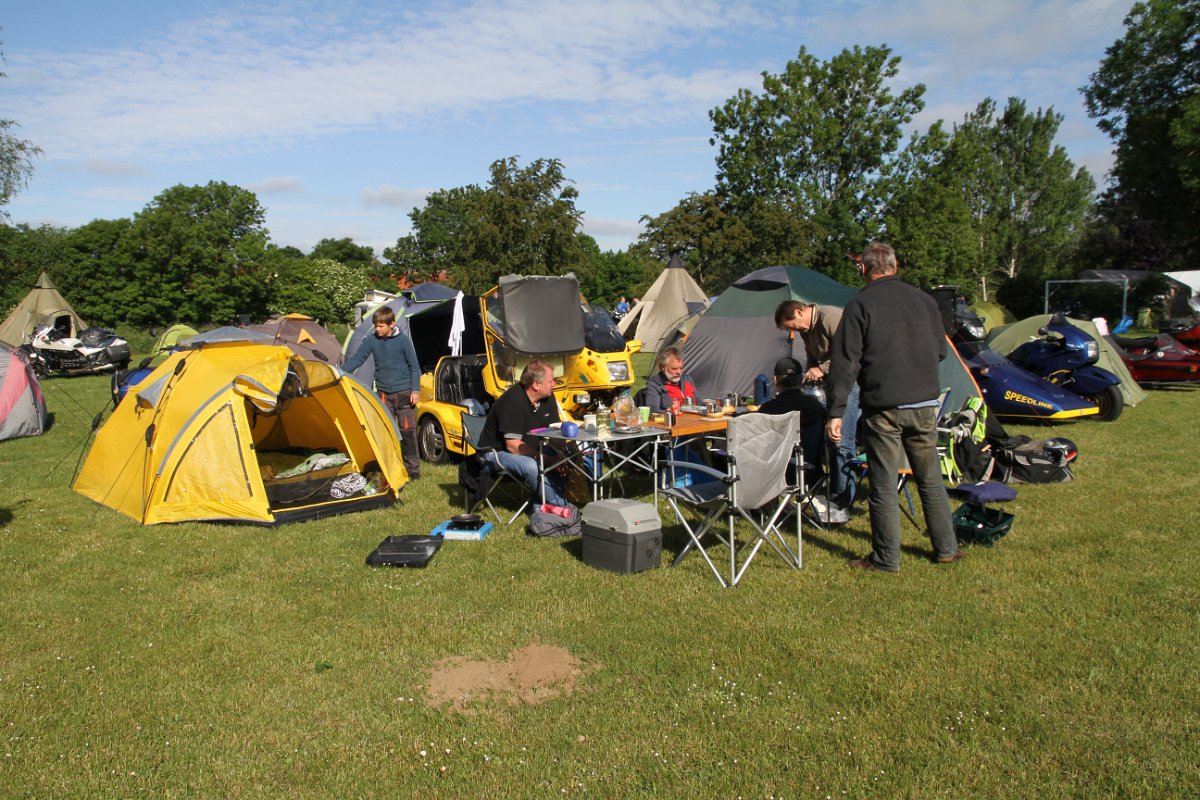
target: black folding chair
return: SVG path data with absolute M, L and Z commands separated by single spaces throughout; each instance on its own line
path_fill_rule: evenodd
M 463 411 L 461 417 L 464 441 L 474 452 L 466 457 L 479 459 L 481 466 L 483 482 L 480 491 L 473 493 L 469 492 L 464 503 L 466 513 L 473 513 L 480 504 L 485 504 L 498 521 L 506 525 L 510 524 L 520 516 L 533 501 L 532 493 L 521 477 L 503 468 L 496 462 L 489 461 L 478 449 L 478 443 L 487 417 L 471 414 L 467 411 Z M 508 503 L 517 505 L 517 510 L 505 520 L 490 498 L 494 491 L 499 493 Z

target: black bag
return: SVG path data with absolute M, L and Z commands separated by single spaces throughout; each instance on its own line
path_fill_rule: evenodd
M 578 536 L 582 535 L 582 525 L 580 512 L 577 507 L 572 504 L 565 506 L 551 506 L 547 504 L 542 506 L 536 506 L 530 517 L 527 529 L 527 535 L 538 537 L 559 537 Z M 570 514 L 565 516 L 546 510 L 547 508 L 564 509 Z
M 1008 483 L 1053 483 L 1070 481 L 1075 477 L 1069 465 L 1077 455 L 1074 445 L 1063 439 L 1041 440 L 1031 440 L 1027 437 L 1019 436 L 1005 440 L 1002 444 L 994 443 L 992 449 L 996 464 L 995 470 L 992 477 Z M 1067 442 L 1071 447 L 1064 447 L 1060 442 Z
M 466 511 L 471 512 L 484 499 L 487 486 L 487 466 L 480 454 L 476 453 L 464 458 L 459 464 L 458 475 L 459 484 L 463 487 L 466 493 Z

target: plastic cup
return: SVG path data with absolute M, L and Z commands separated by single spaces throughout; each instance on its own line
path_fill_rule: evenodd
M 596 414 L 585 414 L 583 418 L 585 427 L 593 432 L 596 428 L 597 420 Z
M 650 418 L 650 408 L 647 406 L 639 406 L 638 408 L 640 420 L 642 424 L 649 422 Z

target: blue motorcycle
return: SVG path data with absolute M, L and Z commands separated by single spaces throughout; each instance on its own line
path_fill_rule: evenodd
M 1099 344 L 1093 337 L 1070 323 L 1064 315 L 1056 314 L 1039 331 L 1040 338 L 1020 345 L 1008 355 L 1010 360 L 1030 372 L 1097 405 L 1100 412 L 1093 418 L 1104 421 L 1114 421 L 1122 414 L 1124 403 L 1119 376 L 1095 365 L 1099 358 Z

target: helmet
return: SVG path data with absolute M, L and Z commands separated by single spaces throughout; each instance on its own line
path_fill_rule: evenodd
M 814 381 L 805 383 L 801 385 L 801 391 L 803 395 L 813 400 L 823 408 L 828 408 L 827 398 L 824 383 L 820 381 Z
M 1046 453 L 1054 457 L 1059 465 L 1065 465 L 1071 463 L 1078 455 L 1077 447 L 1073 441 L 1064 437 L 1056 437 L 1044 441 L 1043 445 Z

